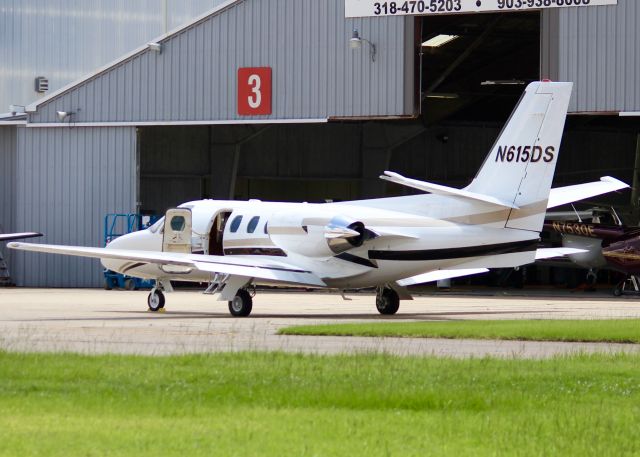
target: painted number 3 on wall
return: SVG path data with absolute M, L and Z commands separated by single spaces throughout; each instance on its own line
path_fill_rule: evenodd
M 238 115 L 267 115 L 271 114 L 271 73 L 272 71 L 270 67 L 256 67 L 252 68 L 240 68 L 238 71 Z
M 248 77 L 249 84 L 252 88 L 252 94 L 248 98 L 248 104 L 252 109 L 256 109 L 260 107 L 262 99 L 261 92 L 261 80 L 260 76 L 256 74 L 253 74 Z

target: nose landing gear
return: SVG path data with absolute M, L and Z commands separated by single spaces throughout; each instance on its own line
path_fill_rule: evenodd
M 165 304 L 165 297 L 161 289 L 153 288 L 149 294 L 147 301 L 149 310 L 153 312 L 157 312 L 164 308 Z

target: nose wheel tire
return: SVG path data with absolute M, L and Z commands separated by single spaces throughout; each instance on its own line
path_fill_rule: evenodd
M 377 294 L 376 299 L 376 307 L 379 313 L 383 315 L 393 315 L 398 311 L 400 302 L 398 294 L 392 289 L 388 288 L 384 288 Z
M 248 291 L 244 289 L 240 289 L 232 300 L 228 302 L 228 307 L 231 315 L 235 317 L 244 317 L 249 316 L 252 310 L 252 298 Z
M 150 311 L 156 312 L 165 307 L 165 298 L 163 293 L 159 290 L 152 290 L 148 297 L 148 307 Z

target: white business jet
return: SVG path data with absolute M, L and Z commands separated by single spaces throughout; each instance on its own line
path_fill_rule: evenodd
M 132 276 L 158 280 L 147 300 L 150 310 L 160 310 L 165 304 L 164 291 L 171 291 L 171 280 L 209 282 L 206 293 L 217 294 L 220 301 L 227 301 L 232 316 L 248 316 L 252 309 L 252 288 L 255 284 L 282 285 L 338 289 L 377 288 L 376 308 L 382 314 L 395 314 L 399 307 L 399 300 L 412 298 L 405 288 L 410 285 L 483 272 L 490 268 L 515 267 L 531 263 L 536 259 L 579 252 L 568 248 L 540 250 L 537 246 L 547 208 L 626 187 L 624 183 L 612 178 L 550 191 L 572 88 L 572 83 L 536 82 L 530 84 L 473 181 L 462 190 L 407 178 L 387 171 L 382 179 L 430 193 L 411 196 L 324 204 L 205 200 L 189 202 L 167 211 L 165 217 L 149 228 L 117 238 L 105 248 L 97 248 L 11 243 L 14 249 L 99 258 L 106 268 Z

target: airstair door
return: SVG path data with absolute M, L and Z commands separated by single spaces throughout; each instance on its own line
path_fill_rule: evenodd
M 165 217 L 163 240 L 163 252 L 191 253 L 192 223 L 192 214 L 190 209 L 184 208 L 176 208 L 167 210 Z

